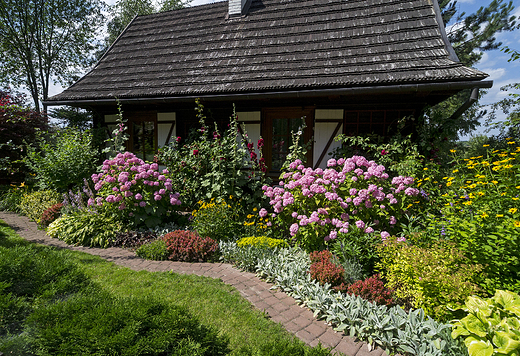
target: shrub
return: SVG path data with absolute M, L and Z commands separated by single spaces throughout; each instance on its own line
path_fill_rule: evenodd
M 264 195 L 270 198 L 270 204 L 273 208 L 272 216 L 277 218 L 277 224 L 273 228 L 283 234 L 290 234 L 297 243 L 309 252 L 322 249 L 328 241 L 334 240 L 344 234 L 355 231 L 367 234 L 373 234 L 377 228 L 382 237 L 390 235 L 387 231 L 395 230 L 397 219 L 406 207 L 407 198 L 417 195 L 420 190 L 410 187 L 414 178 L 399 176 L 389 181 L 389 175 L 385 172 L 385 167 L 360 156 L 354 156 L 347 159 L 330 159 L 327 163 L 328 169 L 319 169 L 305 168 L 299 159 L 291 163 L 289 172 L 284 173 L 278 187 L 263 186 Z M 259 215 L 264 218 L 269 212 L 265 209 L 261 209 Z
M 334 290 L 343 291 L 348 287 L 345 283 L 343 267 L 336 265 L 333 261 L 333 256 L 327 249 L 319 252 L 312 252 L 310 255 L 311 262 L 310 271 L 311 278 L 316 280 L 322 285 L 328 283 Z
M 98 154 L 92 143 L 92 134 L 88 131 L 84 132 L 71 128 L 67 128 L 51 133 L 46 136 L 40 135 L 38 141 L 37 145 L 28 147 L 26 164 L 35 174 L 36 185 L 41 189 L 52 189 L 61 192 L 65 192 L 73 187 L 81 184 L 84 178 L 88 178 L 96 169 Z
M 62 203 L 59 203 L 52 206 L 43 212 L 40 219 L 39 220 L 39 227 L 44 228 L 45 228 L 51 223 L 57 219 L 60 216 L 63 205 Z
M 268 227 L 272 226 L 272 221 L 270 221 L 269 217 L 260 217 L 258 214 L 258 208 L 254 207 L 249 214 L 245 215 L 245 218 L 243 222 L 242 236 L 265 236 L 271 237 L 273 231 Z
M 163 240 L 165 241 L 171 260 L 175 260 L 189 262 L 200 262 L 208 260 L 218 249 L 218 243 L 209 237 L 202 238 L 195 232 L 181 230 L 177 230 L 169 233 L 163 236 Z
M 151 227 L 158 225 L 172 214 L 181 203 L 179 199 L 179 193 L 173 193 L 172 179 L 168 177 L 168 170 L 159 171 L 158 163 L 149 164 L 138 158 L 131 152 L 119 153 L 113 160 L 104 160 L 101 173 L 92 175 L 92 180 L 98 196 L 94 198 L 89 198 L 88 206 L 96 206 L 126 224 L 131 224 L 135 226 L 144 225 Z
M 225 339 L 219 337 L 217 332 L 204 326 L 183 307 L 169 305 L 151 298 L 137 297 L 115 297 L 107 292 L 93 289 L 83 291 L 62 302 L 52 304 L 44 308 L 39 308 L 26 320 L 35 347 L 42 355 L 106 355 L 110 354 L 141 355 L 217 356 L 227 354 L 229 350 Z
M 233 263 L 237 268 L 251 272 L 256 272 L 256 266 L 260 260 L 270 257 L 278 252 L 280 248 L 275 247 L 273 248 L 269 247 L 269 244 L 244 244 L 240 247 L 234 242 L 229 242 L 221 241 L 219 244 L 220 259 L 223 261 Z
M 201 201 L 198 202 L 199 208 L 192 212 L 192 227 L 202 236 L 207 236 L 215 240 L 224 241 L 235 240 L 242 232 L 243 228 L 242 219 L 242 215 L 240 214 L 241 206 L 239 202 L 234 201 L 231 195 L 228 202 L 218 199 L 211 199 L 208 203 Z
M 24 104 L 25 98 L 21 95 L 13 94 L 8 91 L 0 90 L 0 182 L 5 180 L 5 183 L 18 183 L 27 180 L 26 173 L 27 169 L 23 163 L 27 150 L 25 149 L 26 145 L 35 142 L 37 131 L 46 131 L 49 129 L 47 116 L 41 112 L 37 112 L 28 108 Z
M 50 190 L 44 190 L 25 194 L 21 199 L 20 206 L 21 213 L 25 215 L 34 221 L 38 223 L 43 213 L 48 209 L 56 204 L 60 203 L 60 195 L 56 191 Z
M 277 239 L 271 238 L 264 236 L 254 236 L 250 237 L 244 237 L 237 241 L 237 246 L 239 247 L 254 246 L 260 248 L 280 248 L 289 247 L 287 241 L 283 239 Z
M 355 281 L 361 279 L 365 276 L 369 276 L 373 273 L 374 265 L 378 259 L 376 248 L 381 241 L 381 236 L 375 233 L 366 233 L 359 229 L 353 229 L 345 233 L 341 234 L 334 240 L 329 242 L 329 250 L 334 254 L 336 262 L 344 266 L 347 275 L 354 277 L 361 275 L 360 279 L 355 277 Z
M 444 194 L 436 198 L 442 215 L 430 221 L 429 230 L 434 239 L 447 239 L 456 243 L 457 248 L 463 252 L 470 262 L 484 265 L 482 277 L 478 280 L 479 285 L 491 295 L 497 289 L 504 289 L 520 292 L 520 231 L 520 211 L 519 207 L 520 197 L 520 145 L 509 139 L 506 143 L 508 149 L 500 150 L 489 150 L 483 155 L 462 160 L 454 157 L 451 173 L 442 179 Z
M 149 260 L 156 260 L 160 261 L 163 260 L 167 260 L 170 255 L 170 253 L 167 248 L 166 242 L 162 239 L 158 239 L 153 241 L 143 244 L 136 249 L 136 255 L 142 258 Z
M 468 315 L 454 323 L 453 327 L 452 336 L 455 339 L 463 337 L 470 356 L 485 355 L 505 355 L 516 356 L 520 354 L 520 298 L 517 294 L 507 291 L 497 290 L 495 294 L 492 298 L 484 299 L 474 296 L 468 298 L 463 309 Z
M 17 213 L 21 213 L 21 201 L 23 196 L 28 193 L 28 187 L 22 182 L 20 186 L 9 186 L 2 194 L 0 198 L 0 211 L 11 211 Z
M 200 128 L 192 134 L 191 140 L 178 137 L 177 140 L 172 140 L 169 146 L 162 148 L 159 153 L 159 158 L 173 174 L 173 182 L 175 190 L 181 192 L 183 201 L 189 206 L 194 206 L 199 201 L 208 201 L 212 198 L 217 199 L 225 199 L 231 195 L 239 199 L 243 199 L 243 205 L 250 207 L 257 206 L 262 194 L 260 187 L 267 182 L 265 172 L 265 162 L 262 156 L 263 139 L 258 140 L 255 151 L 254 144 L 250 142 L 244 127 L 239 128 L 239 124 L 235 113 L 231 117 L 227 130 L 221 134 L 216 125 L 212 128 L 206 125 L 206 118 L 203 112 L 203 106 L 197 101 L 197 115 L 199 119 Z M 180 143 L 184 139 L 185 144 Z
M 387 239 L 379 248 L 381 260 L 378 266 L 382 275 L 387 281 L 387 287 L 395 290 L 395 296 L 401 300 L 409 302 L 414 308 L 421 308 L 429 315 L 441 321 L 446 321 L 453 316 L 448 308 L 455 308 L 461 305 L 467 297 L 477 292 L 479 289 L 473 281 L 482 269 L 481 265 L 472 265 L 462 252 L 456 248 L 453 243 L 436 244 L 426 248 L 411 245 L 406 242 L 400 242 L 395 237 Z
M 68 244 L 88 246 L 92 246 L 107 247 L 115 237 L 116 233 L 122 229 L 121 225 L 111 217 L 101 213 L 91 212 L 84 210 L 63 215 L 48 226 L 47 234 L 52 237 L 61 239 Z
M 378 274 L 368 278 L 363 281 L 359 280 L 352 284 L 347 287 L 347 294 L 352 295 L 358 296 L 364 299 L 375 303 L 380 305 L 384 305 L 391 306 L 396 304 L 392 297 L 393 291 L 385 287 L 383 282 Z

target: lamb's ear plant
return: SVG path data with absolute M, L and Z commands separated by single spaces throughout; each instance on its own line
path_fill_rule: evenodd
M 455 339 L 462 337 L 467 348 L 470 356 L 490 356 L 495 355 L 520 356 L 520 295 L 509 291 L 497 290 L 495 294 L 492 298 L 484 299 L 474 296 L 468 298 L 463 309 L 469 314 L 460 320 L 456 321 L 453 325 L 452 336 Z

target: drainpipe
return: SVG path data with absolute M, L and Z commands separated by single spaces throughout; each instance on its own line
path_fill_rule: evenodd
M 454 120 L 461 116 L 473 103 L 477 101 L 479 92 L 479 88 L 478 87 L 474 87 L 471 92 L 469 99 L 447 120 L 449 121 Z

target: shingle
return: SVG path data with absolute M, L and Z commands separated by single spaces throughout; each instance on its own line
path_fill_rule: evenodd
M 77 83 L 62 93 L 50 98 L 48 102 L 64 100 L 124 98 L 171 95 L 205 95 L 256 91 L 334 88 L 364 85 L 380 85 L 468 80 L 479 81 L 486 77 L 485 73 L 466 67 L 450 59 L 430 0 L 253 0 L 247 17 L 227 20 L 227 1 L 151 15 L 137 17 L 99 63 Z

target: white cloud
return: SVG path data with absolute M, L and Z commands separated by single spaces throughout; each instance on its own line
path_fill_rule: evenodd
M 489 74 L 489 77 L 485 79 L 487 80 L 492 80 L 494 81 L 502 77 L 506 74 L 506 69 L 504 68 L 484 68 L 480 70 L 486 73 Z

